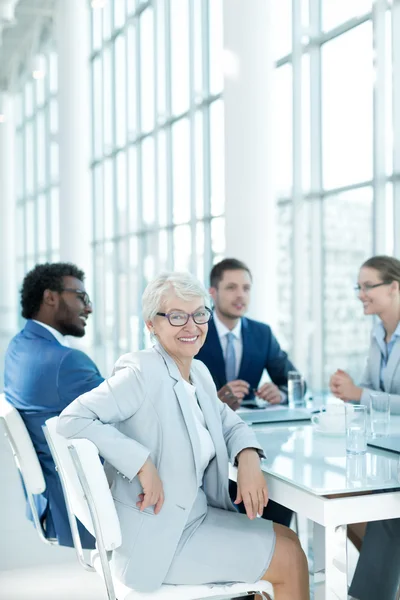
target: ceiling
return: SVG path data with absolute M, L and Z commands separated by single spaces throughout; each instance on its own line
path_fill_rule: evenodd
M 0 90 L 15 89 L 18 85 L 17 78 L 22 69 L 39 50 L 43 33 L 46 29 L 50 29 L 55 12 L 57 0 L 0 0 Z M 9 18 L 14 14 L 14 20 Z

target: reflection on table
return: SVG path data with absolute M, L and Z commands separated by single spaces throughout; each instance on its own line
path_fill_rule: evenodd
M 274 424 L 272 425 L 253 425 L 252 427 L 265 451 L 267 458 L 262 461 L 262 468 L 267 473 L 273 474 L 301 488 L 321 496 L 358 493 L 372 491 L 395 491 L 400 488 L 400 456 L 394 453 L 368 447 L 367 454 L 361 455 L 346 456 L 345 435 L 334 436 L 318 433 L 311 424 Z M 400 416 L 391 419 L 390 433 L 400 435 Z

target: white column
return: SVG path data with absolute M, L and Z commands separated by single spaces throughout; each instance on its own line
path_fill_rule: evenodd
M 92 267 L 90 243 L 92 238 L 90 159 L 91 155 L 90 88 L 90 69 L 89 65 L 90 43 L 90 20 L 89 3 L 84 0 L 69 0 L 58 4 L 57 27 L 58 76 L 59 132 L 60 192 L 60 260 L 73 262 L 86 271 L 89 289 Z
M 386 14 L 387 4 L 385 0 L 376 0 L 373 7 L 374 45 L 374 73 L 375 77 L 374 88 L 374 204 L 374 254 L 392 254 L 393 228 L 390 236 L 387 228 L 393 226 L 392 215 L 388 214 L 388 210 L 386 194 L 386 151 L 387 145 L 386 108 L 387 104 L 386 99 L 387 92 L 386 87 L 387 44 L 386 39 Z
M 321 250 L 323 235 L 323 212 L 322 199 L 310 204 L 311 220 L 310 242 L 311 246 L 311 281 L 310 314 L 303 297 L 303 306 L 308 318 L 301 320 L 309 323 L 304 332 L 305 347 L 311 348 L 309 365 L 302 363 L 303 368 L 308 367 L 304 372 L 308 383 L 316 391 L 323 390 L 323 363 L 324 359 L 323 342 L 324 323 L 323 302 L 324 295 L 323 266 L 323 258 Z M 318 197 L 322 189 L 322 164 L 321 133 L 322 125 L 321 96 L 321 54 L 320 47 L 315 46 L 310 49 L 310 78 L 313 83 L 310 89 L 310 104 L 311 124 L 310 151 L 311 161 L 310 175 L 311 191 Z M 320 0 L 313 0 L 310 4 L 310 32 L 313 37 L 319 37 L 321 33 L 321 9 Z M 300 255 L 299 267 L 301 265 L 302 255 Z M 301 280 L 297 283 L 301 287 Z
M 91 187 L 90 159 L 91 154 L 90 67 L 89 63 L 90 47 L 90 14 L 89 3 L 84 0 L 69 0 L 58 3 L 56 36 L 58 59 L 59 149 L 60 196 L 60 260 L 73 262 L 83 269 L 86 275 L 86 289 L 92 293 L 92 255 L 90 243 L 92 238 Z M 71 344 L 82 346 L 89 354 L 92 341 L 93 320 L 90 318 L 86 336 L 81 340 L 71 339 Z
M 400 30 L 400 2 L 395 2 L 392 6 L 392 54 L 393 58 L 392 75 L 393 91 L 392 89 L 393 115 L 393 169 L 395 173 L 400 173 L 400 40 L 398 34 Z M 400 182 L 396 179 L 393 184 L 394 233 L 394 256 L 400 259 Z
M 254 287 L 249 316 L 267 322 L 274 328 L 277 323 L 277 285 L 276 200 L 274 190 L 274 170 L 273 75 L 271 3 L 264 0 L 224 0 L 224 62 L 232 67 L 224 74 L 225 140 L 226 240 L 226 257 L 233 257 L 244 261 L 253 273 Z
M 306 262 L 307 258 L 306 251 L 306 229 L 307 221 L 305 200 L 303 195 L 302 126 L 302 88 L 303 87 L 301 37 L 302 39 L 301 0 L 292 0 L 293 25 L 292 30 L 292 51 L 293 85 L 292 95 L 293 141 L 292 161 L 293 167 L 292 198 L 293 215 L 292 224 L 292 331 L 293 340 L 291 356 L 296 366 L 303 373 L 308 373 L 307 354 L 305 350 L 309 344 L 310 324 L 306 324 L 305 282 Z
M 24 233 L 16 230 L 15 210 L 16 204 L 15 175 L 15 129 L 13 109 L 13 97 L 9 94 L 3 92 L 0 96 L 0 112 L 3 116 L 0 125 L 0 254 L 1 258 L 0 263 L 0 358 L 4 356 L 4 352 L 8 343 L 17 330 L 18 298 L 16 271 L 16 236 Z M 3 358 L 0 364 L 0 388 L 2 383 Z

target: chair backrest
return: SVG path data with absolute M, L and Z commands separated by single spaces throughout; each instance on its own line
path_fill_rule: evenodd
M 58 417 L 54 417 L 46 421 L 45 433 L 59 474 L 63 482 L 68 499 L 68 505 L 74 514 L 92 534 L 97 538 L 101 535 L 105 550 L 115 550 L 121 543 L 121 531 L 118 517 L 105 473 L 99 457 L 98 449 L 91 441 L 84 439 L 67 440 L 56 432 Z
M 12 449 L 15 461 L 21 473 L 27 492 L 31 494 L 42 494 L 46 488 L 43 472 L 29 434 L 23 420 L 18 412 L 5 398 L 4 392 L 0 396 L 0 418 L 3 422 L 8 440 Z

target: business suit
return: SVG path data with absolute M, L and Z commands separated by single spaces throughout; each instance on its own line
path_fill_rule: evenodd
M 400 583 L 400 518 L 368 523 L 357 566 L 349 591 L 350 595 L 359 600 L 394 600 Z M 381 390 L 380 376 L 381 364 L 381 352 L 373 331 L 366 367 L 360 385 L 363 390 L 360 403 L 369 406 L 369 391 L 390 393 L 390 406 L 392 414 L 400 414 L 400 339 L 397 340 L 389 356 L 383 379 L 383 390 Z
M 228 494 L 228 465 L 243 448 L 252 447 L 262 451 L 252 431 L 225 405 L 218 400 L 211 376 L 201 362 L 193 360 L 190 374 L 207 427 L 215 448 L 215 454 L 200 481 L 198 460 L 200 449 L 190 400 L 175 362 L 158 343 L 154 348 L 122 356 L 115 366 L 114 375 L 96 389 L 80 397 L 64 410 L 59 419 L 58 432 L 68 438 L 84 437 L 93 441 L 106 461 L 105 467 L 121 525 L 122 545 L 113 553 L 112 567 L 116 576 L 127 585 L 139 591 L 153 591 L 163 583 L 205 583 L 216 569 L 214 582 L 218 577 L 220 567 L 215 560 L 206 566 L 192 560 L 206 555 L 210 546 L 218 545 L 220 538 L 210 534 L 216 529 L 212 522 L 217 513 L 223 513 L 225 519 L 238 519 L 238 542 L 244 534 L 243 525 L 245 517 L 235 511 Z M 271 522 L 246 521 L 254 556 L 250 555 L 242 571 L 245 577 L 253 575 L 255 580 L 260 576 L 268 553 L 272 556 L 275 540 Z M 136 505 L 142 489 L 137 474 L 149 456 L 157 469 L 164 487 L 165 501 L 159 514 L 155 516 L 153 506 L 140 512 Z M 225 551 L 229 558 L 221 576 L 236 581 L 234 554 L 228 546 Z M 204 527 L 209 534 L 206 547 L 199 542 Z M 236 528 L 230 535 L 230 545 L 235 544 Z
M 286 354 L 281 348 L 270 327 L 266 324 L 243 317 L 241 321 L 242 357 L 237 378 L 250 383 L 250 391 L 247 398 L 254 396 L 252 390 L 258 388 L 264 369 L 268 372 L 271 379 L 282 392 L 287 393 L 287 386 L 288 372 L 295 369 L 294 365 L 290 362 Z M 210 371 L 218 390 L 222 388 L 227 382 L 225 361 L 219 336 L 214 321 L 210 321 L 207 338 L 196 358 L 204 362 Z M 293 515 L 292 511 L 270 500 L 263 514 L 264 518 L 289 527 Z M 237 488 L 235 483 L 230 481 L 230 492 L 232 500 L 236 499 Z M 244 513 L 245 509 L 242 503 L 238 509 Z
M 6 351 L 4 389 L 6 398 L 20 413 L 29 432 L 43 471 L 46 483 L 46 489 L 44 493 L 35 497 L 35 501 L 40 517 L 45 522 L 46 536 L 50 538 L 57 538 L 60 545 L 69 546 L 73 545 L 61 484 L 41 427 L 49 417 L 58 415 L 66 406 L 80 394 L 98 386 L 103 380 L 95 364 L 85 353 L 62 345 L 48 330 L 34 321 L 28 320 L 23 330 L 12 339 Z M 83 547 L 94 548 L 94 539 L 80 523 L 79 528 Z M 29 504 L 26 512 L 30 518 Z
M 288 374 L 289 370 L 296 370 L 286 354 L 281 348 L 270 327 L 263 323 L 243 317 L 241 321 L 241 331 L 243 347 L 242 358 L 237 378 L 246 381 L 250 384 L 249 398 L 253 396 L 252 389 L 257 389 L 265 368 L 273 383 L 282 391 L 286 393 Z M 208 367 L 218 391 L 227 383 L 225 362 L 220 340 L 214 323 L 211 319 L 206 340 L 196 358 L 204 363 Z

